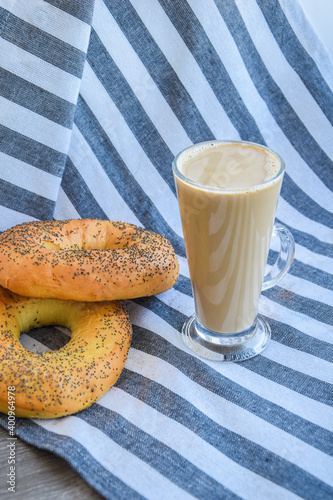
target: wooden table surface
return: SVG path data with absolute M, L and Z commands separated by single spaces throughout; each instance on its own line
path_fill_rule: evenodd
M 16 468 L 16 484 L 15 493 L 8 491 L 7 476 L 9 472 L 8 455 L 8 432 L 4 428 L 0 427 L 0 499 L 27 500 L 100 500 L 104 498 L 89 486 L 65 460 L 47 451 L 39 449 L 26 443 L 17 437 L 15 450 Z

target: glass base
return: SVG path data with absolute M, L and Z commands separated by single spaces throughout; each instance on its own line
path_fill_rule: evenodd
M 204 335 L 199 333 L 196 321 L 195 314 L 184 323 L 181 334 L 183 343 L 199 356 L 209 360 L 228 362 L 240 362 L 251 358 L 262 352 L 267 346 L 271 337 L 271 332 L 269 324 L 262 317 L 258 316 L 256 325 L 253 334 L 249 336 L 242 333 L 238 334 L 240 342 L 237 342 L 238 333 L 230 336 L 230 344 L 228 344 L 228 336 L 223 334 L 219 335 L 212 333 L 216 340 L 214 341 L 209 341 L 204 338 Z M 221 344 L 216 341 L 219 336 L 221 339 Z M 248 340 L 242 341 L 245 337 Z

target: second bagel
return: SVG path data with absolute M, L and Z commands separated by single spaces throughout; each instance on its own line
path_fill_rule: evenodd
M 75 413 L 90 406 L 99 399 L 116 383 L 125 365 L 132 336 L 132 327 L 128 313 L 122 301 L 88 303 L 50 299 L 37 299 L 20 296 L 0 287 L 0 412 L 11 414 L 14 409 L 15 417 L 54 418 Z M 72 334 L 68 343 L 57 351 L 45 352 L 35 352 L 27 350 L 19 341 L 20 333 L 46 325 L 61 325 L 69 328 Z M 15 393 L 8 399 L 10 386 Z

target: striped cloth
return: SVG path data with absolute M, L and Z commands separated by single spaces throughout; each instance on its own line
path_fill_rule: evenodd
M 74 416 L 49 420 L 16 419 L 16 434 L 26 441 L 64 457 L 100 494 L 109 499 L 297 499 L 333 499 L 333 377 L 332 252 L 333 64 L 296 0 L 0 0 L 0 230 L 28 220 L 93 217 L 131 222 L 166 235 L 173 244 L 180 261 L 181 275 L 174 289 L 155 297 L 128 301 L 134 334 L 126 366 L 117 384 L 98 403 Z M 289 273 L 278 286 L 261 294 L 260 310 L 272 326 L 272 342 L 261 355 L 239 364 L 220 364 L 199 359 L 182 345 L 179 334 L 183 321 L 194 309 L 171 165 L 172 158 L 187 145 L 212 138 L 249 140 L 265 144 L 280 153 L 288 165 L 276 218 L 294 233 L 297 256 Z M 59 329 L 58 335 L 34 331 L 21 340 L 40 349 L 58 348 L 69 332 Z M 7 426 L 6 416 L 1 417 L 2 426 Z

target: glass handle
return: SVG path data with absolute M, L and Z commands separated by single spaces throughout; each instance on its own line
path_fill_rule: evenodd
M 295 249 L 295 244 L 294 239 L 290 231 L 286 227 L 279 223 L 275 223 L 273 227 L 273 231 L 272 236 L 278 236 L 280 240 L 280 250 L 279 254 L 275 263 L 264 277 L 262 291 L 273 287 L 283 278 L 290 268 L 294 257 Z

